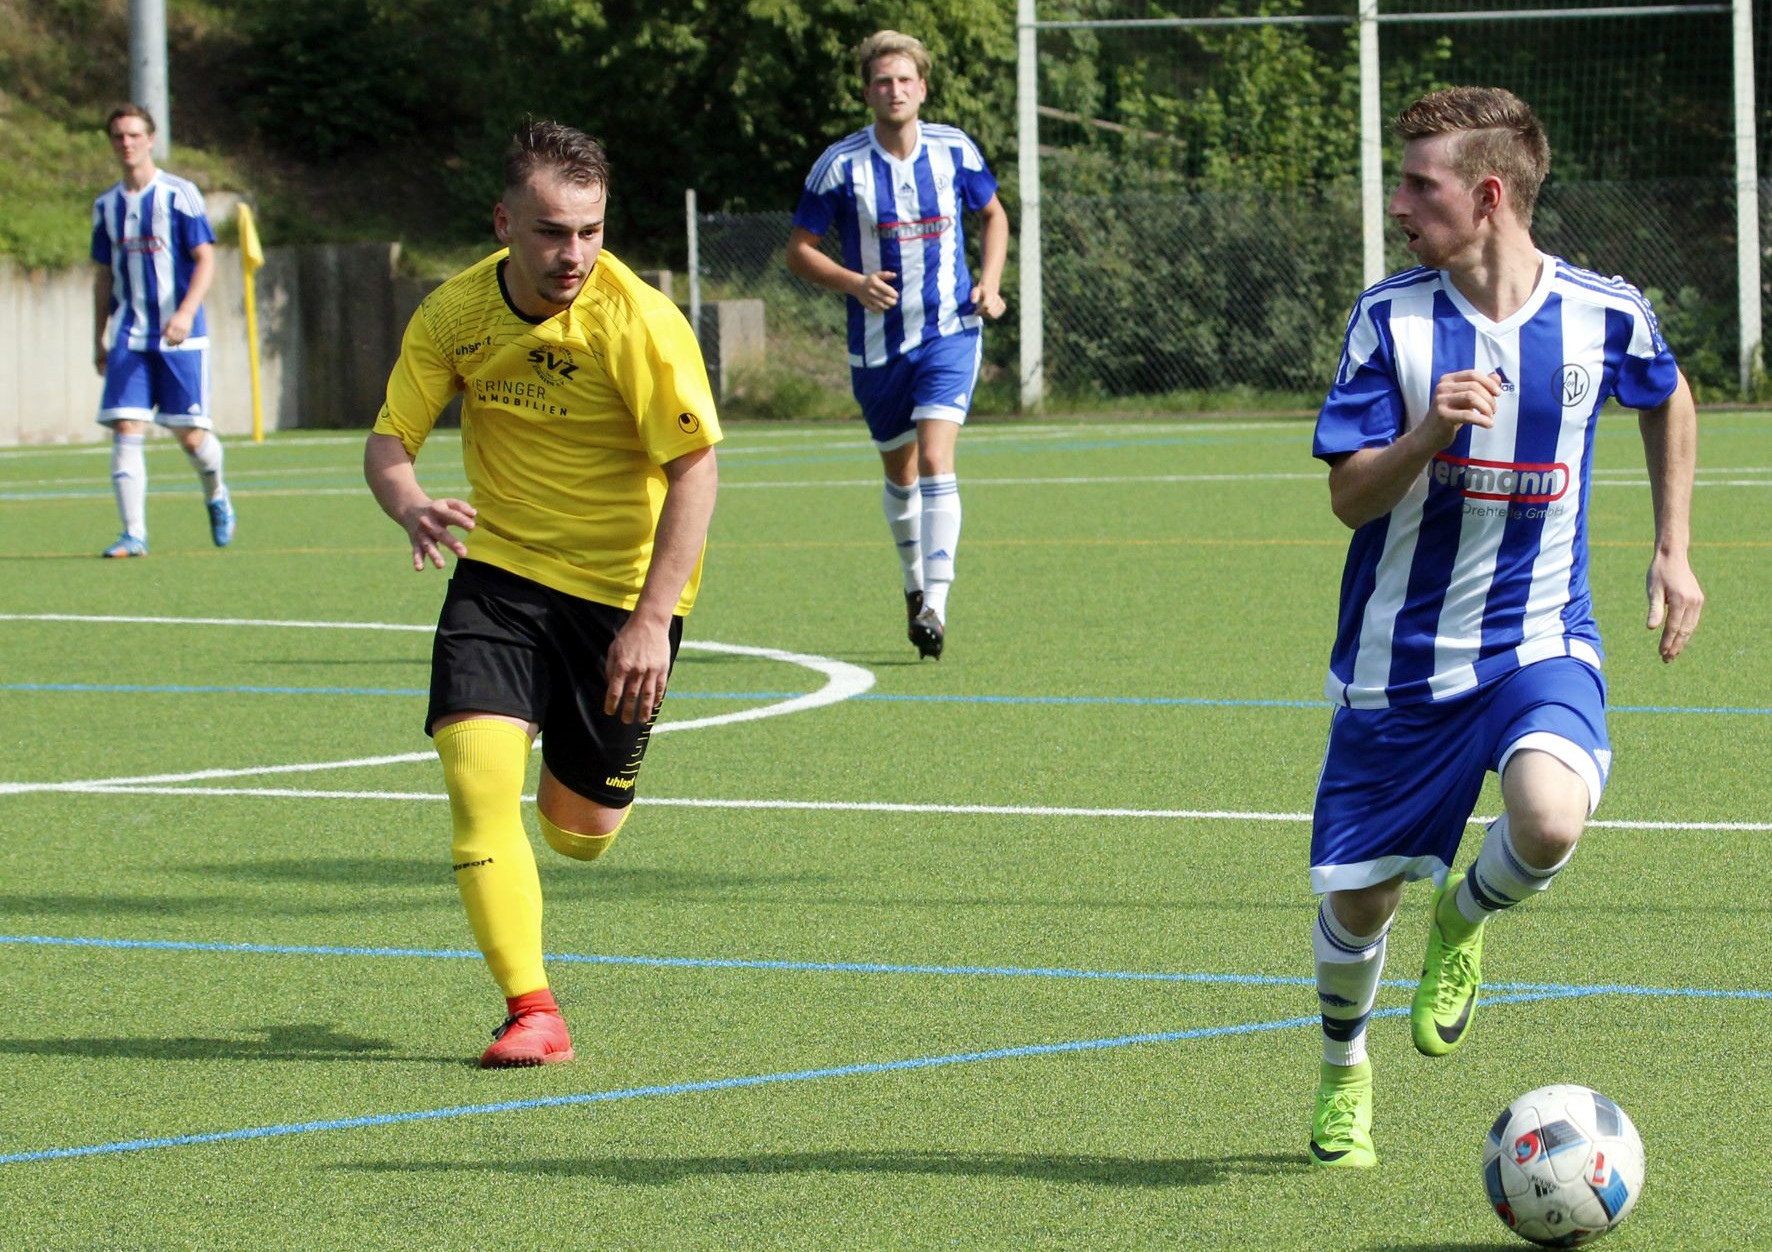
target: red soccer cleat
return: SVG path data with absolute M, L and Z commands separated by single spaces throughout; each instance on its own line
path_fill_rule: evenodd
M 484 1069 L 526 1067 L 572 1061 L 574 1053 L 565 1022 L 551 991 L 544 989 L 507 999 L 508 1016 L 493 1033 L 494 1042 L 480 1058 L 480 1067 Z

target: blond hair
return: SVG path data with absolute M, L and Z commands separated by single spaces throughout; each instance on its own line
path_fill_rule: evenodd
M 1538 194 L 1550 168 L 1550 147 L 1542 124 L 1528 105 L 1504 88 L 1454 87 L 1423 95 L 1400 114 L 1393 125 L 1396 135 L 1405 142 L 1448 134 L 1460 136 L 1451 147 L 1450 160 L 1453 170 L 1471 186 L 1491 173 L 1501 180 L 1523 225 L 1530 226 Z
M 918 77 L 926 80 L 932 67 L 930 55 L 922 42 L 913 36 L 888 29 L 878 31 L 866 38 L 854 51 L 864 86 L 871 81 L 873 62 L 883 57 L 896 55 L 908 58 L 917 70 Z

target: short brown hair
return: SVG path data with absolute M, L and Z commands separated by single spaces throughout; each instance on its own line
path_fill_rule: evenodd
M 115 122 L 121 118 L 130 117 L 140 118 L 145 124 L 149 134 L 157 133 L 157 126 L 150 112 L 144 107 L 134 103 L 125 103 L 119 105 L 112 110 L 106 120 L 105 129 L 108 136 Z
M 913 36 L 888 29 L 878 31 L 866 38 L 854 51 L 864 86 L 871 81 L 873 62 L 883 57 L 897 55 L 906 57 L 912 62 L 920 78 L 927 79 L 932 67 L 930 55 L 922 42 Z
M 513 133 L 504 162 L 504 187 L 507 192 L 523 187 L 538 169 L 549 169 L 576 186 L 608 186 L 610 171 L 607 155 L 599 142 L 583 132 L 557 122 L 529 118 Z
M 1447 134 L 1462 136 L 1452 147 L 1451 162 L 1455 171 L 1471 185 L 1491 173 L 1501 179 L 1523 224 L 1530 225 L 1537 198 L 1550 166 L 1550 147 L 1542 124 L 1529 106 L 1505 88 L 1453 87 L 1423 95 L 1400 114 L 1393 125 L 1396 135 L 1405 142 Z

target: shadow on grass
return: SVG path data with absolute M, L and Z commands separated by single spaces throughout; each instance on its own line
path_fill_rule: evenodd
M 343 1033 L 326 1023 L 299 1023 L 285 1026 L 271 1025 L 245 1031 L 261 1038 L 187 1037 L 104 1037 L 41 1039 L 0 1039 L 0 1055 L 63 1057 L 103 1060 L 223 1061 L 327 1061 L 350 1060 L 395 1061 L 409 1065 L 420 1059 L 396 1051 L 394 1043 Z M 459 1056 L 440 1059 L 452 1064 L 459 1062 Z
M 717 1176 L 763 1176 L 820 1173 L 894 1174 L 1015 1178 L 1116 1187 L 1171 1187 L 1211 1185 L 1251 1176 L 1303 1173 L 1311 1168 L 1298 1153 L 1271 1153 L 1188 1159 L 1145 1159 L 1114 1156 L 906 1151 L 832 1151 L 680 1158 L 534 1158 L 494 1162 L 409 1161 L 341 1166 L 337 1168 L 390 1172 L 486 1172 L 598 1179 L 630 1185 L 670 1185 L 687 1179 Z

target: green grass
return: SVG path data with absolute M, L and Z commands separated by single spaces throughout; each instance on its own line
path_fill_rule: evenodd
M 1458 1249 L 1521 1247 L 1488 1212 L 1478 1176 L 1480 1143 L 1495 1113 L 1520 1091 L 1556 1080 L 1597 1085 L 1632 1113 L 1649 1148 L 1649 1186 L 1609 1249 L 1767 1247 L 1772 1237 L 1757 1114 L 1769 1083 L 1772 703 L 1764 624 L 1772 418 L 1707 415 L 1693 561 L 1712 599 L 1688 656 L 1664 668 L 1641 622 L 1649 504 L 1632 420 L 1607 419 L 1593 507 L 1593 581 L 1608 645 L 1616 774 L 1579 857 L 1549 895 L 1494 926 L 1485 967 L 1494 983 L 1613 990 L 1487 1006 L 1455 1058 L 1416 1057 L 1400 1016 L 1419 957 L 1426 887 L 1407 893 L 1373 1032 L 1381 1167 L 1365 1176 L 1319 1176 L 1302 1163 L 1317 1061 L 1304 823 L 1329 715 L 1319 700 L 1346 534 L 1332 519 L 1306 421 L 983 423 L 961 440 L 966 526 L 944 660 L 914 662 L 878 504 L 878 465 L 857 425 L 747 424 L 730 429 L 702 603 L 692 618 L 664 723 L 762 708 L 826 682 L 806 665 L 696 645 L 785 650 L 874 682 L 863 694 L 807 711 L 657 735 L 629 829 L 595 867 L 541 855 L 551 971 L 576 1033 L 577 1064 L 488 1075 L 471 1066 L 500 1010 L 447 875 L 448 811 L 420 723 L 441 574 L 410 572 L 401 538 L 360 486 L 356 435 L 228 442 L 240 538 L 214 551 L 188 467 L 168 440 L 150 443 L 152 557 L 122 564 L 93 559 L 116 530 L 102 448 L 0 451 L 0 917 L 10 992 L 0 1043 L 0 1246 L 30 1248 L 1211 1248 Z M 457 443 L 440 434 L 419 467 L 432 490 L 461 490 Z M 410 631 L 225 624 L 246 621 L 397 624 Z

